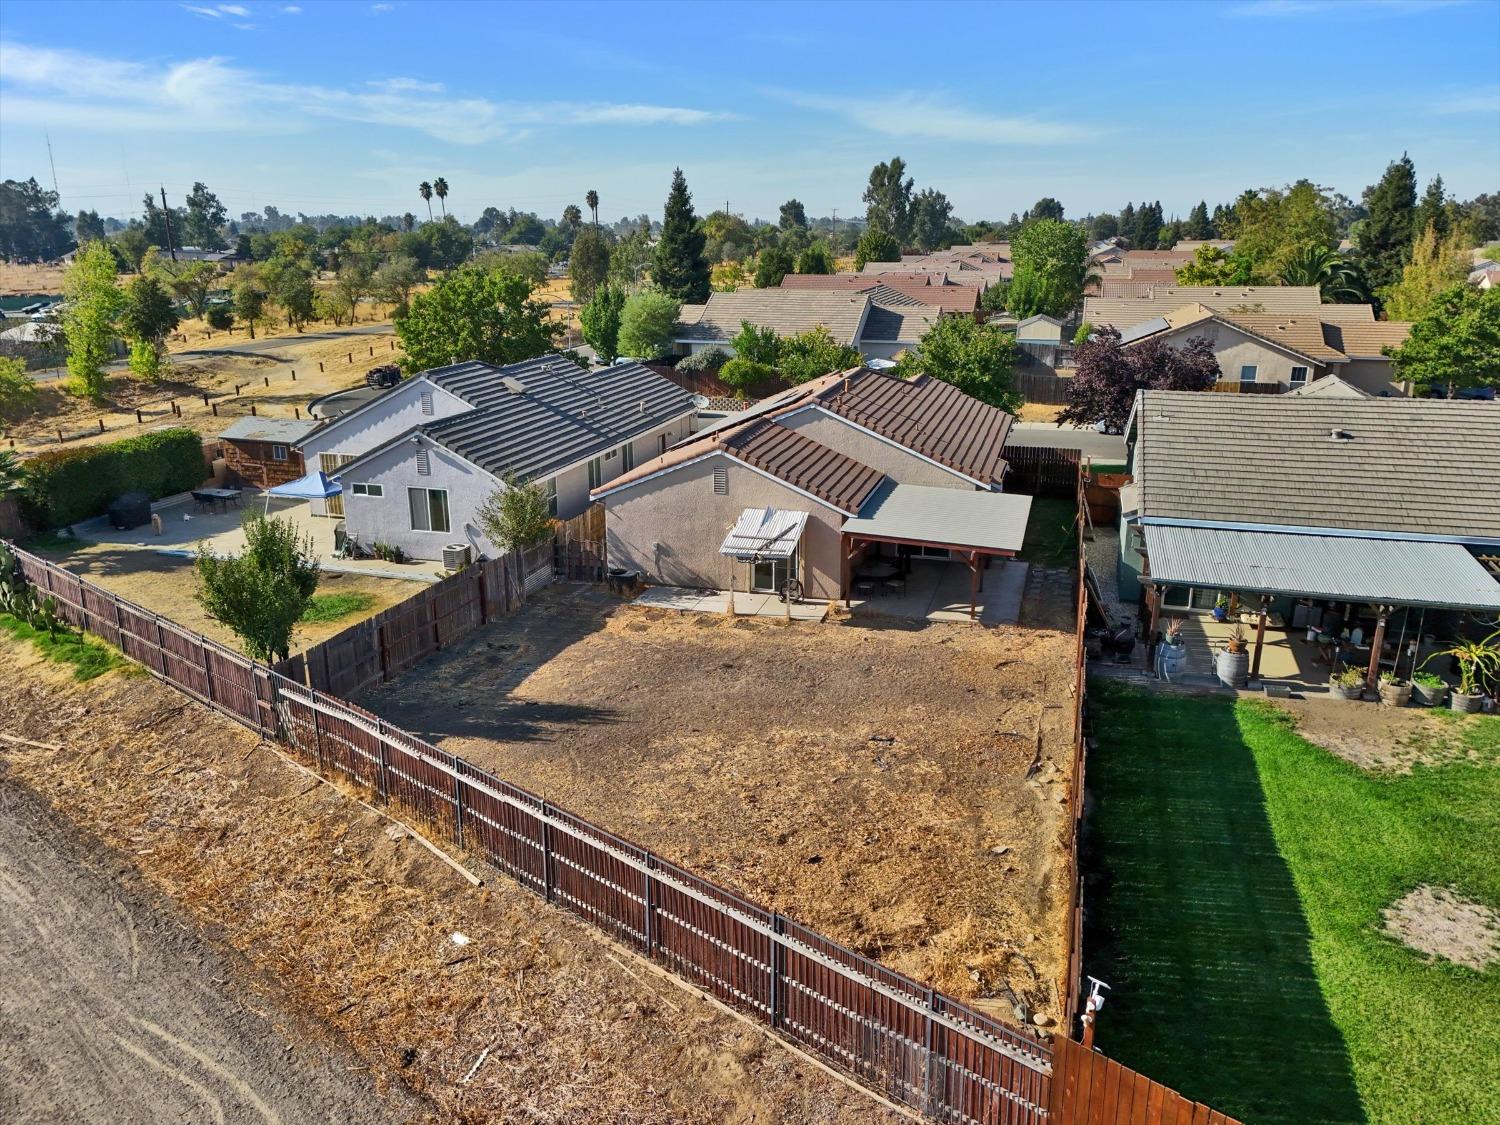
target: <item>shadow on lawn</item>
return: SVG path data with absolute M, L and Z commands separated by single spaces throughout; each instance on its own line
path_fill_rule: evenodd
M 1252 752 L 1241 738 L 1232 698 L 1153 695 L 1101 685 L 1094 696 L 1093 722 L 1098 748 L 1090 753 L 1087 776 L 1092 809 L 1086 835 L 1087 911 L 1084 969 L 1113 986 L 1097 1027 L 1100 1049 L 1165 1084 L 1249 1123 L 1359 1122 L 1365 1120 L 1343 1038 L 1333 1023 L 1312 965 L 1309 930 L 1291 874 L 1274 841 Z

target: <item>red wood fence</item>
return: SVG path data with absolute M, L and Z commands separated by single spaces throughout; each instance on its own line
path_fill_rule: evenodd
M 1078 494 L 1080 456 L 1077 450 L 1007 444 L 1003 455 L 1008 464 L 1004 486 L 1006 491 L 1027 494 L 1040 497 L 1073 498 Z
M 1048 1120 L 1093 1125 L 1149 1119 L 1108 1115 L 1092 1091 L 1125 1082 L 1160 1091 L 1165 1120 L 1199 1123 L 1192 1102 L 1070 1042 L 1007 1026 L 660 857 L 318 689 L 296 681 L 142 609 L 36 556 L 16 550 L 28 580 L 57 599 L 59 617 L 114 644 L 168 684 L 288 748 L 327 776 L 339 777 L 423 825 L 429 834 L 489 863 L 557 905 L 589 921 L 713 996 L 764 1022 L 777 1033 L 852 1075 L 887 1098 L 942 1121 L 994 1125 L 1035 1125 Z M 1058 1082 L 1055 1054 L 1060 1048 L 1080 1080 Z

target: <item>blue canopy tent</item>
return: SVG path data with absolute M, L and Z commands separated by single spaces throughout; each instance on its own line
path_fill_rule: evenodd
M 342 493 L 342 486 L 334 482 L 322 471 L 314 470 L 303 477 L 265 490 L 267 514 L 271 497 L 299 500 L 329 499 Z

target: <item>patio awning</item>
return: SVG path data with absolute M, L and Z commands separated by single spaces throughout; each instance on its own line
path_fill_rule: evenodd
M 1500 586 L 1477 560 L 1460 544 L 1194 527 L 1147 525 L 1144 529 L 1151 583 L 1355 602 L 1449 609 L 1500 610 Z
M 865 540 L 938 547 L 960 551 L 977 551 L 988 554 L 1014 554 L 1022 549 L 1033 497 L 1025 495 L 903 484 L 885 485 L 873 495 L 857 516 L 844 522 L 843 534 Z
M 743 511 L 721 546 L 719 554 L 734 557 L 742 561 L 753 559 L 789 559 L 800 540 L 809 514 L 805 512 L 770 508 L 748 508 Z
M 315 470 L 300 478 L 265 490 L 267 495 L 279 498 L 300 499 L 323 499 L 342 494 L 342 487 L 329 479 L 327 475 L 320 471 Z

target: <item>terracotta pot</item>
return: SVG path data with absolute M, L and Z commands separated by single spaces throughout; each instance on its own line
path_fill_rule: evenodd
M 1413 691 L 1412 685 L 1408 683 L 1402 684 L 1394 684 L 1382 682 L 1379 686 L 1380 701 L 1382 705 L 1399 707 L 1407 705 L 1411 698 Z

